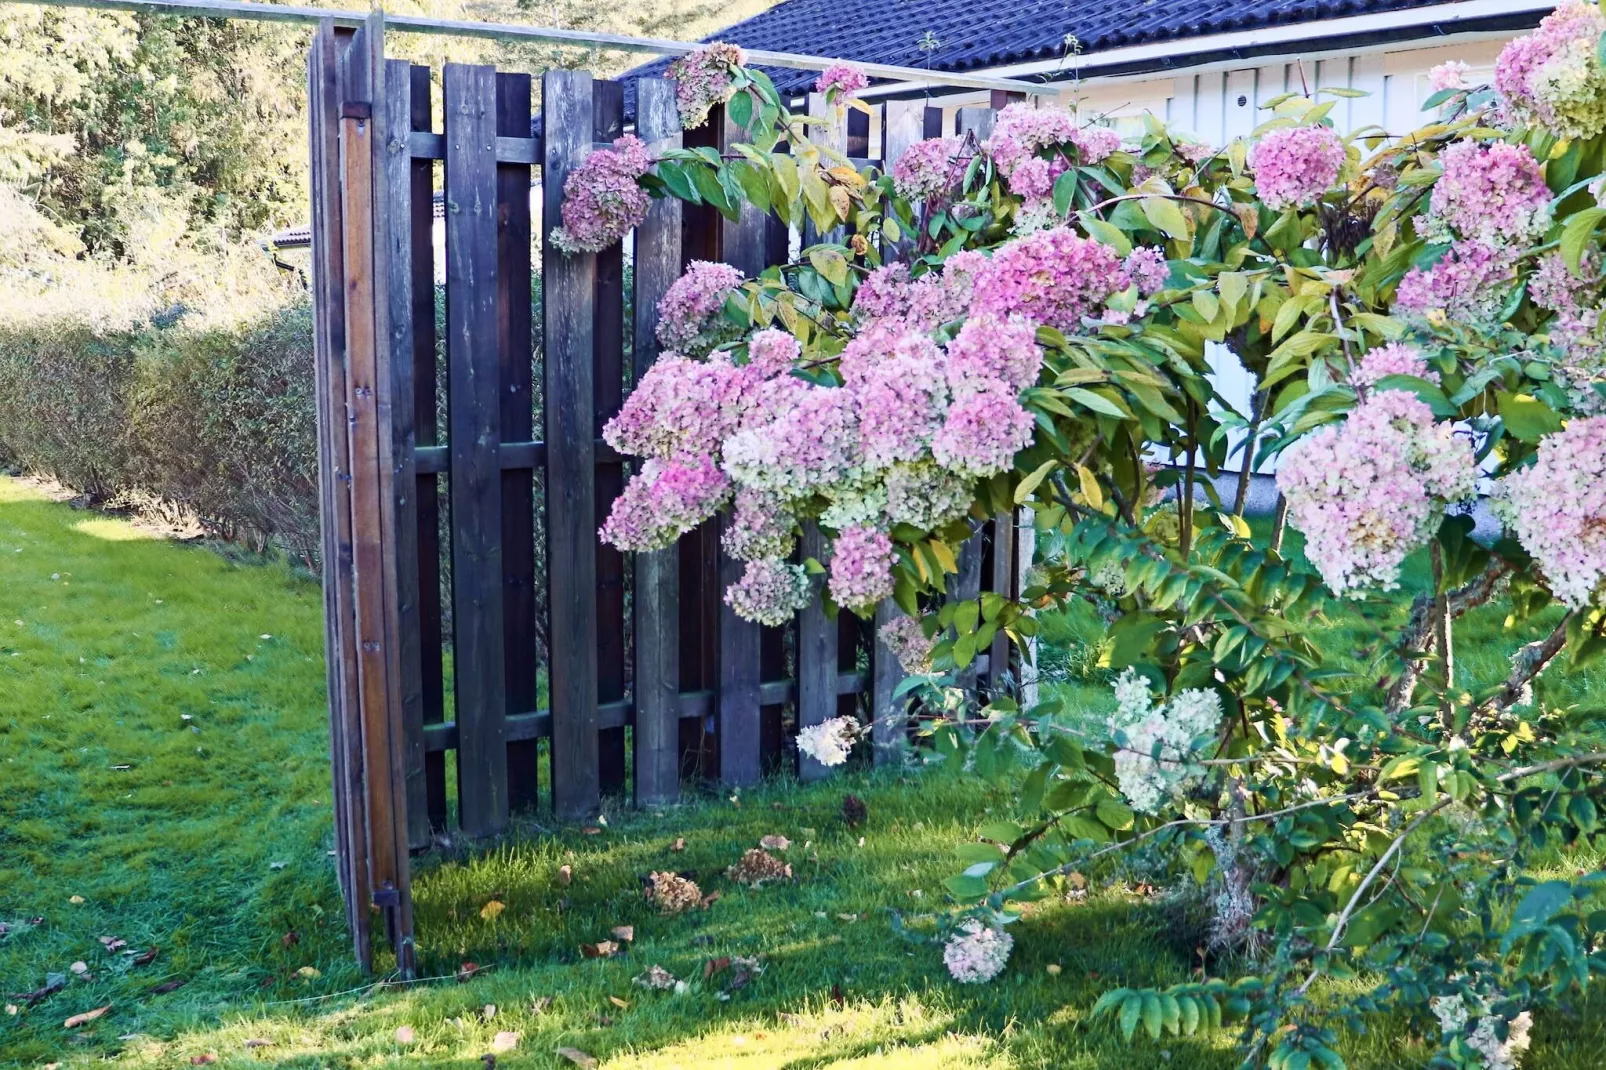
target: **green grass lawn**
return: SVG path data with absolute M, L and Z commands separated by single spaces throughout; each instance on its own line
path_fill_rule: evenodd
M 526 818 L 503 840 L 437 851 L 419 862 L 416 891 L 422 965 L 444 979 L 400 989 L 359 990 L 333 876 L 319 594 L 314 582 L 279 565 L 240 561 L 143 535 L 125 522 L 76 510 L 0 476 L 0 923 L 0 997 L 18 1012 L 0 1014 L 0 1065 L 175 1067 L 215 1053 L 218 1066 L 481 1068 L 500 1031 L 519 1035 L 497 1066 L 560 1067 L 563 1046 L 592 1054 L 606 1067 L 825 1068 L 1228 1068 L 1236 1065 L 1230 1036 L 1123 1045 L 1111 1023 L 1086 1020 L 1103 989 L 1185 980 L 1193 964 L 1193 939 L 1161 904 L 1114 880 L 1084 901 L 1036 904 L 1017 926 L 1012 964 L 992 986 L 964 987 L 947 980 L 937 947 L 898 935 L 894 913 L 918 934 L 923 915 L 942 908 L 955 845 L 1010 801 L 940 766 L 711 796 L 658 814 L 612 809 L 599 832 L 546 828 Z M 1583 1070 L 1606 1062 L 1606 1005 L 1541 1018 L 1528 1068 Z M 1106 701 L 1103 679 L 1074 646 L 1098 643 L 1097 618 L 1070 616 L 1047 629 L 1076 670 L 1061 687 L 1092 713 Z M 751 891 L 726 880 L 722 870 L 766 834 L 788 836 L 795 880 Z M 706 911 L 660 918 L 640 896 L 640 879 L 655 868 L 689 872 L 718 899 Z M 1466 671 L 1495 676 L 1523 636 L 1501 634 L 1497 607 L 1463 625 Z M 1421 1066 L 1424 1049 L 1384 1024 L 1349 1047 L 1352 1067 Z M 1601 680 L 1559 675 L 1545 684 L 1557 702 L 1599 699 Z M 685 993 L 649 991 L 631 980 L 654 964 L 689 982 Z M 580 949 L 633 925 L 635 939 L 613 958 L 585 958 Z M 708 963 L 742 955 L 764 967 L 737 987 L 730 968 L 704 975 Z M 852 829 L 839 816 L 845 790 L 867 801 L 869 820 Z M 1354 620 L 1329 621 L 1344 658 L 1363 644 Z M 28 1006 L 16 995 L 45 987 L 49 974 L 64 974 L 64 988 Z M 67 1030 L 67 1017 L 109 1005 L 98 1020 Z M 466 961 L 487 967 L 467 982 L 452 978 Z M 1558 857 L 1558 869 L 1599 862 Z

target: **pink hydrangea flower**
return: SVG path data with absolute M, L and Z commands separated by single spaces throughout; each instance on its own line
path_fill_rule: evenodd
M 1606 22 L 1595 4 L 1565 3 L 1543 19 L 1533 34 L 1510 41 L 1497 59 L 1493 83 L 1501 99 L 1505 116 L 1513 125 L 1538 125 L 1561 138 L 1588 139 L 1606 130 L 1606 77 L 1596 57 L 1596 43 L 1606 27 Z
M 775 559 L 761 559 L 748 562 L 740 579 L 726 589 L 725 601 L 743 619 L 772 627 L 784 625 L 809 604 L 812 596 L 810 581 L 803 567 Z
M 1506 242 L 1523 243 L 1542 235 L 1550 223 L 1550 195 L 1538 164 L 1526 146 L 1496 142 L 1483 144 L 1473 141 L 1457 141 L 1439 154 L 1444 173 L 1434 184 L 1430 202 L 1430 233 L 1447 229 L 1451 236 L 1497 245 Z
M 1447 90 L 1464 90 L 1469 88 L 1465 78 L 1470 71 L 1469 65 L 1462 61 L 1452 60 L 1432 67 L 1429 72 L 1430 89 L 1435 93 Z
M 1069 334 L 1079 330 L 1083 316 L 1093 315 L 1110 296 L 1125 290 L 1131 283 L 1119 256 L 1108 246 L 1062 227 L 1032 233 L 1002 245 L 975 277 L 972 313 L 1006 318 L 1018 315 Z
M 881 642 L 897 659 L 904 672 L 913 675 L 921 675 L 931 671 L 931 653 L 936 644 L 935 637 L 926 637 L 919 619 L 898 615 L 885 622 L 878 630 L 877 634 Z
M 1302 207 L 1314 204 L 1336 182 L 1347 157 L 1343 141 L 1332 128 L 1324 126 L 1280 127 L 1265 134 L 1250 150 L 1249 163 L 1255 177 L 1256 187 L 1268 207 L 1278 211 L 1290 206 Z
M 649 169 L 651 163 L 645 144 L 633 135 L 627 134 L 615 140 L 611 149 L 592 151 L 566 178 L 563 185 L 562 224 L 550 233 L 553 244 L 567 254 L 599 252 L 616 242 L 644 219 L 650 205 L 650 198 L 637 182 Z
M 1398 284 L 1395 310 L 1424 318 L 1437 313 L 1467 324 L 1488 324 L 1497 318 L 1509 295 L 1514 282 L 1515 256 L 1509 249 L 1478 241 L 1456 241 L 1437 262 L 1427 269 L 1412 268 Z
M 1169 281 L 1170 269 L 1164 248 L 1146 246 L 1136 248 L 1127 257 L 1124 265 L 1126 272 L 1144 296 L 1151 296 L 1166 287 Z
M 1043 200 L 1049 196 L 1056 178 L 1071 166 L 1072 159 L 1085 166 L 1100 163 L 1121 147 L 1120 135 L 1108 128 L 1080 125 L 1074 115 L 1061 108 L 1037 108 L 1028 103 L 1018 102 L 1006 107 L 997 117 L 993 131 L 983 147 L 1007 181 L 1011 192 L 1029 200 Z
M 1430 368 L 1418 351 L 1407 345 L 1396 342 L 1372 349 L 1364 353 L 1351 376 L 1351 383 L 1358 387 L 1368 387 L 1391 375 L 1415 376 L 1438 385 L 1441 381 L 1438 373 Z
M 864 463 L 874 468 L 885 468 L 896 462 L 917 460 L 929 447 L 932 437 L 941 426 L 949 394 L 943 371 L 943 354 L 928 337 L 912 332 L 901 334 L 890 352 L 855 376 L 854 391 L 858 405 L 857 413 Z
M 944 962 L 954 980 L 967 984 L 988 982 L 998 975 L 1007 964 L 1013 945 L 1013 937 L 1002 929 L 987 925 L 973 918 L 964 922 L 946 944 L 943 953 Z
M 615 500 L 609 516 L 598 533 L 603 541 L 623 551 L 652 551 L 672 545 L 678 537 L 710 518 L 729 496 L 731 483 L 721 471 L 706 459 L 685 463 L 652 459 L 647 460 Z
M 866 319 L 901 319 L 907 312 L 909 305 L 909 291 L 911 284 L 907 264 L 893 263 L 872 270 L 859 284 L 854 296 L 852 311 Z
M 1552 367 L 1552 374 L 1568 391 L 1571 402 L 1581 413 L 1599 413 L 1606 410 L 1606 398 L 1594 388 L 1597 382 L 1606 381 L 1606 341 L 1600 337 L 1601 309 L 1593 287 L 1585 287 L 1584 280 L 1599 275 L 1599 261 L 1595 254 L 1587 252 L 1582 262 L 1582 278 L 1572 272 L 1559 252 L 1550 252 L 1541 258 L 1529 281 L 1529 294 L 1536 305 L 1555 313 L 1548 325 L 1549 343 L 1559 354 L 1559 359 Z
M 738 560 L 781 559 L 790 554 L 795 543 L 793 520 L 782 501 L 775 495 L 753 487 L 743 486 L 736 490 L 733 511 L 721 534 L 721 541 L 727 553 Z
M 1317 567 L 1329 588 L 1340 595 L 1376 585 L 1386 590 L 1397 588 L 1400 568 L 1405 556 L 1432 536 L 1445 503 L 1465 499 L 1476 492 L 1476 462 L 1470 443 L 1455 436 L 1449 424 L 1435 424 L 1430 410 L 1415 394 L 1387 389 L 1363 398 L 1343 424 L 1326 426 L 1293 444 L 1285 453 L 1276 480 L 1287 501 L 1290 522 L 1306 536 L 1305 554 Z
M 1000 380 L 1017 392 L 1035 384 L 1042 365 L 1043 354 L 1036 341 L 1036 330 L 1030 323 L 1020 319 L 1002 319 L 987 312 L 968 319 L 947 348 L 947 377 L 949 387 L 956 398 L 976 389 L 989 389 Z
M 1506 477 L 1496 500 L 1505 519 L 1514 530 L 1524 549 L 1532 555 L 1557 598 L 1573 609 L 1601 603 L 1602 580 L 1606 573 L 1606 436 L 1606 416 L 1571 420 L 1565 429 L 1542 439 L 1533 464 Z
M 964 396 L 957 399 L 948 410 L 944 424 L 932 441 L 932 453 L 937 463 L 959 475 L 980 478 L 1004 472 L 1012 467 L 1014 455 L 1030 443 L 1034 419 L 1017 401 L 1015 388 L 1000 380 L 989 385 L 979 381 L 971 381 Z
M 849 64 L 839 62 L 831 65 L 824 70 L 818 78 L 814 87 L 816 92 L 828 94 L 835 90 L 834 104 L 844 105 L 869 86 L 869 78 L 863 70 Z
M 667 349 L 693 356 L 705 354 L 718 345 L 739 336 L 739 329 L 722 315 L 726 298 L 744 282 L 741 272 L 727 264 L 698 260 L 690 263 L 684 273 L 668 288 L 658 306 L 659 319 L 656 329 L 658 340 Z
M 732 44 L 715 42 L 676 60 L 669 66 L 669 74 L 676 82 L 677 106 L 684 128 L 690 130 L 701 126 L 707 119 L 710 109 L 728 98 L 732 82 L 731 68 L 743 66 L 745 58 L 741 48 Z
M 933 531 L 967 514 L 973 497 L 974 479 L 948 470 L 929 458 L 915 462 L 895 464 L 884 474 L 885 514 L 890 524 L 908 524 L 924 531 Z
M 894 587 L 892 571 L 896 558 L 890 538 L 876 528 L 865 525 L 845 528 L 833 543 L 829 571 L 829 589 L 834 602 L 856 612 L 868 611 L 878 602 L 892 595 Z
M 801 356 L 801 347 L 796 338 L 784 331 L 772 328 L 766 328 L 755 333 L 748 341 L 748 367 L 765 380 L 787 374 Z
M 681 457 L 717 457 L 721 442 L 734 431 L 741 417 L 750 375 L 725 359 L 693 360 L 667 352 L 648 370 L 614 418 L 604 428 L 603 439 L 621 453 L 633 456 L 666 459 Z
M 962 154 L 964 141 L 955 137 L 925 139 L 912 145 L 894 162 L 891 172 L 894 188 L 899 196 L 911 201 L 923 201 L 942 197 L 951 193 L 962 179 L 966 164 Z
M 769 387 L 786 387 L 772 396 L 776 403 L 753 413 L 724 444 L 723 457 L 726 471 L 741 483 L 773 492 L 790 501 L 805 497 L 818 489 L 841 480 L 860 462 L 855 398 L 851 390 L 813 385 L 791 376 L 770 381 Z

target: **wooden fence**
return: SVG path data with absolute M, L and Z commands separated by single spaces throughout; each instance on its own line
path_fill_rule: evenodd
M 309 56 L 317 370 L 329 687 L 340 879 L 359 960 L 370 966 L 375 912 L 405 974 L 414 965 L 408 857 L 454 821 L 464 835 L 497 833 L 515 811 L 539 805 L 544 767 L 554 816 L 579 820 L 596 814 L 604 795 L 628 795 L 637 806 L 671 803 L 693 777 L 749 786 L 787 759 L 784 725 L 808 726 L 840 713 L 871 718 L 874 760 L 895 761 L 906 741 L 907 713 L 893 694 L 901 673 L 864 622 L 811 607 L 789 628 L 764 628 L 737 618 L 721 597 L 742 566 L 722 553 L 716 521 L 655 554 L 620 555 L 595 535 L 626 475 L 626 464 L 600 440 L 601 428 L 655 356 L 656 302 L 690 259 L 724 260 L 750 276 L 787 259 L 792 234 L 751 209 L 736 222 L 671 199 L 657 201 L 625 250 L 567 257 L 532 234 L 531 180 L 541 182 L 543 232 L 558 221 L 563 178 L 598 144 L 623 131 L 623 86 L 580 71 L 551 70 L 542 77 L 539 129 L 532 133 L 532 76 L 448 63 L 441 75 L 444 124 L 434 129 L 431 69 L 385 58 L 380 16 L 358 30 L 320 24 Z M 681 134 L 670 81 L 640 80 L 635 132 L 656 148 L 700 144 L 722 148 L 738 134 L 717 111 L 706 127 Z M 1015 531 L 1007 515 L 983 528 L 961 556 L 956 594 L 1013 587 Z M 892 102 L 881 111 L 883 156 L 941 131 L 943 113 L 920 102 Z M 445 197 L 445 319 L 438 340 L 431 200 L 439 187 Z M 868 117 L 856 112 L 833 135 L 851 156 L 869 154 Z M 547 606 L 537 605 L 537 509 L 544 507 Z M 972 672 L 1001 679 L 1009 654 L 1002 636 Z M 540 323 L 532 323 L 532 249 L 540 249 Z M 443 643 L 442 561 L 449 562 L 450 643 Z M 959 126 L 985 133 L 991 110 L 961 111 Z M 537 620 L 547 613 L 549 657 L 538 659 Z M 797 774 L 810 779 L 828 772 L 806 759 Z M 819 533 L 806 532 L 801 552 L 818 553 Z M 455 785 L 447 784 L 448 752 L 455 752 Z

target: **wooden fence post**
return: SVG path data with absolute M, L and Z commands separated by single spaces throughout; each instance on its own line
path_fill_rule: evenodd
M 505 827 L 509 810 L 504 633 L 504 576 L 501 541 L 502 479 L 500 464 L 501 421 L 498 312 L 495 132 L 495 73 L 493 67 L 446 64 L 443 81 L 447 273 L 448 389 L 455 719 L 458 729 L 458 789 L 461 828 L 471 837 L 495 833 Z
M 550 680 L 553 753 L 562 757 L 553 763 L 553 798 L 556 817 L 570 820 L 593 816 L 600 804 L 597 646 L 594 362 L 595 352 L 593 305 L 596 282 L 596 257 L 589 254 L 565 255 L 551 244 L 550 233 L 560 223 L 563 181 L 591 150 L 594 116 L 590 73 L 550 69 L 543 77 L 543 297 L 547 466 L 548 592 L 552 620 Z
M 679 551 L 674 546 L 662 550 L 634 555 L 634 799 L 638 807 L 673 803 L 679 796 L 680 722 Z M 681 271 L 681 202 L 674 197 L 655 199 L 635 233 L 633 293 L 634 329 L 633 364 L 638 384 L 660 352 L 656 336 L 657 304 Z M 681 146 L 680 126 L 673 81 L 643 78 L 637 84 L 637 133 L 655 154 Z
M 823 591 L 798 614 L 797 663 L 797 727 L 801 729 L 821 723 L 837 714 L 837 682 L 839 655 L 839 624 L 825 613 Z M 801 554 L 805 559 L 812 557 L 824 563 L 828 562 L 827 543 L 815 522 L 805 522 L 800 546 Z M 800 752 L 798 763 L 798 776 L 805 781 L 823 778 L 829 774 L 829 768 Z

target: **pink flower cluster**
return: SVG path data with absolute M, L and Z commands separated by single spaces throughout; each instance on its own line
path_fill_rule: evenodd
M 643 377 L 615 417 L 604 427 L 604 440 L 624 455 L 664 459 L 717 457 L 723 440 L 737 429 L 752 376 L 721 356 L 703 362 L 667 352 Z
M 692 261 L 683 275 L 670 285 L 658 305 L 657 338 L 665 348 L 683 354 L 695 356 L 705 355 L 716 346 L 739 336 L 739 330 L 722 315 L 725 300 L 744 281 L 741 272 L 727 264 L 704 261 Z
M 1403 343 L 1390 343 L 1365 352 L 1351 374 L 1351 383 L 1358 388 L 1370 387 L 1389 375 L 1411 376 L 1439 384 L 1441 380 L 1439 374 L 1431 369 L 1417 350 Z
M 684 129 L 696 129 L 706 121 L 711 107 L 727 100 L 732 84 L 731 68 L 743 65 L 745 60 L 742 50 L 737 45 L 715 42 L 676 60 L 669 66 L 669 74 L 676 82 L 677 106 Z
M 819 76 L 814 87 L 816 92 L 832 95 L 832 102 L 838 105 L 844 105 L 869 86 L 869 79 L 864 71 L 854 66 L 839 62 L 828 66 Z
M 1279 211 L 1287 207 L 1304 207 L 1315 203 L 1336 182 L 1348 155 L 1341 138 L 1332 128 L 1324 126 L 1279 127 L 1265 134 L 1250 150 L 1249 164 L 1254 174 L 1257 190 L 1268 207 Z
M 649 458 L 615 501 L 610 514 L 599 533 L 606 542 L 623 550 L 646 551 L 662 549 L 712 516 L 729 497 L 731 485 L 726 475 L 706 459 L 690 463 Z
M 1027 234 L 1000 247 L 974 283 L 972 311 L 1007 318 L 1017 315 L 1071 335 L 1081 328 L 1083 317 L 1095 314 L 1103 303 L 1132 284 L 1120 257 L 1108 246 L 1062 227 Z
M 1470 71 L 1469 65 L 1461 61 L 1452 60 L 1432 67 L 1429 72 L 1430 89 L 1435 93 L 1447 90 L 1464 90 L 1470 88 L 1465 78 Z
M 1085 165 L 1100 163 L 1121 147 L 1120 135 L 1106 127 L 1082 126 L 1070 112 L 1060 108 L 1039 108 L 1023 102 L 1008 105 L 998 116 L 992 133 L 983 146 L 1007 181 L 1011 192 L 1030 201 L 1040 201 L 1050 196 L 1056 179 L 1075 162 Z
M 1448 424 L 1436 425 L 1428 406 L 1411 393 L 1387 389 L 1362 399 L 1343 424 L 1325 426 L 1287 449 L 1276 480 L 1288 503 L 1290 522 L 1306 536 L 1306 554 L 1335 593 L 1343 594 L 1376 585 L 1386 590 L 1396 588 L 1403 559 L 1433 534 L 1444 503 L 1461 500 L 1476 492 L 1476 464 L 1470 444 L 1456 437 Z
M 957 137 L 928 138 L 913 144 L 894 162 L 891 172 L 895 192 L 906 200 L 919 202 L 942 197 L 952 192 L 963 178 L 966 162 L 962 154 L 964 143 Z
M 792 518 L 777 496 L 756 488 L 743 486 L 736 491 L 733 511 L 720 537 L 727 554 L 739 560 L 782 559 L 790 554 L 796 542 Z
M 1563 430 L 1542 439 L 1533 464 L 1506 476 L 1497 503 L 1525 549 L 1534 557 L 1556 597 L 1573 609 L 1601 603 L 1602 581 L 1606 576 L 1606 464 L 1606 416 L 1572 420 Z
M 1164 248 L 1148 246 L 1134 249 L 1127 257 L 1124 265 L 1126 272 L 1144 296 L 1151 296 L 1168 286 L 1170 276 L 1170 268 Z
M 946 376 L 949 388 L 956 398 L 1003 383 L 1014 394 L 1035 384 L 1042 365 L 1043 353 L 1036 341 L 1036 329 L 1023 319 L 1003 319 L 991 313 L 979 313 L 966 321 L 948 347 Z
M 926 637 L 920 620 L 899 614 L 887 621 L 878 630 L 877 634 L 880 641 L 897 659 L 904 672 L 911 675 L 921 675 L 931 671 L 931 653 L 936 644 L 935 637 Z
M 747 562 L 742 578 L 727 589 L 724 599 L 740 617 L 772 627 L 783 625 L 809 604 L 812 594 L 810 581 L 803 567 L 775 559 L 760 559 Z
M 891 539 L 884 533 L 866 524 L 845 528 L 833 543 L 830 563 L 829 588 L 833 600 L 839 605 L 860 612 L 873 608 L 882 599 L 891 597 L 894 587 L 892 571 L 896 558 Z
M 916 461 L 930 446 L 932 438 L 942 426 L 948 399 L 948 388 L 944 373 L 942 352 L 926 335 L 906 330 L 893 344 L 890 352 L 856 370 L 851 363 L 844 370 L 845 378 L 853 370 L 864 463 L 874 468 L 886 468 L 898 461 Z
M 1559 252 L 1551 252 L 1541 258 L 1528 283 L 1530 296 L 1536 305 L 1555 313 L 1548 327 L 1549 341 L 1560 357 L 1552 367 L 1553 376 L 1568 389 L 1570 400 L 1579 412 L 1596 414 L 1606 411 L 1606 398 L 1594 388 L 1597 382 L 1606 382 L 1606 342 L 1600 337 L 1601 311 L 1597 289 L 1584 280 L 1596 278 L 1600 272 L 1598 256 L 1588 252 L 1582 260 L 1582 277 L 1574 275 Z
M 562 224 L 551 232 L 552 243 L 567 254 L 598 252 L 619 240 L 644 218 L 650 205 L 650 198 L 637 182 L 649 169 L 651 163 L 645 144 L 633 135 L 627 134 L 615 140 L 612 149 L 592 151 L 566 178 L 563 185 Z
M 1560 138 L 1591 139 L 1606 129 L 1606 79 L 1596 55 L 1597 42 L 1606 27 L 1606 22 L 1595 4 L 1565 3 L 1541 21 L 1534 33 L 1511 41 L 1502 51 L 1495 65 L 1494 86 L 1502 101 L 1505 118 L 1515 125 L 1539 125 Z
M 1412 268 L 1398 284 L 1395 309 L 1424 319 L 1438 313 L 1460 322 L 1474 325 L 1491 323 L 1504 305 L 1514 283 L 1515 254 L 1504 247 L 1496 247 L 1480 241 L 1456 241 L 1429 269 Z
M 1505 243 L 1524 243 L 1542 235 L 1550 223 L 1550 196 L 1538 163 L 1525 145 L 1457 141 L 1439 154 L 1444 173 L 1435 182 L 1430 202 L 1429 232 L 1498 245 Z

